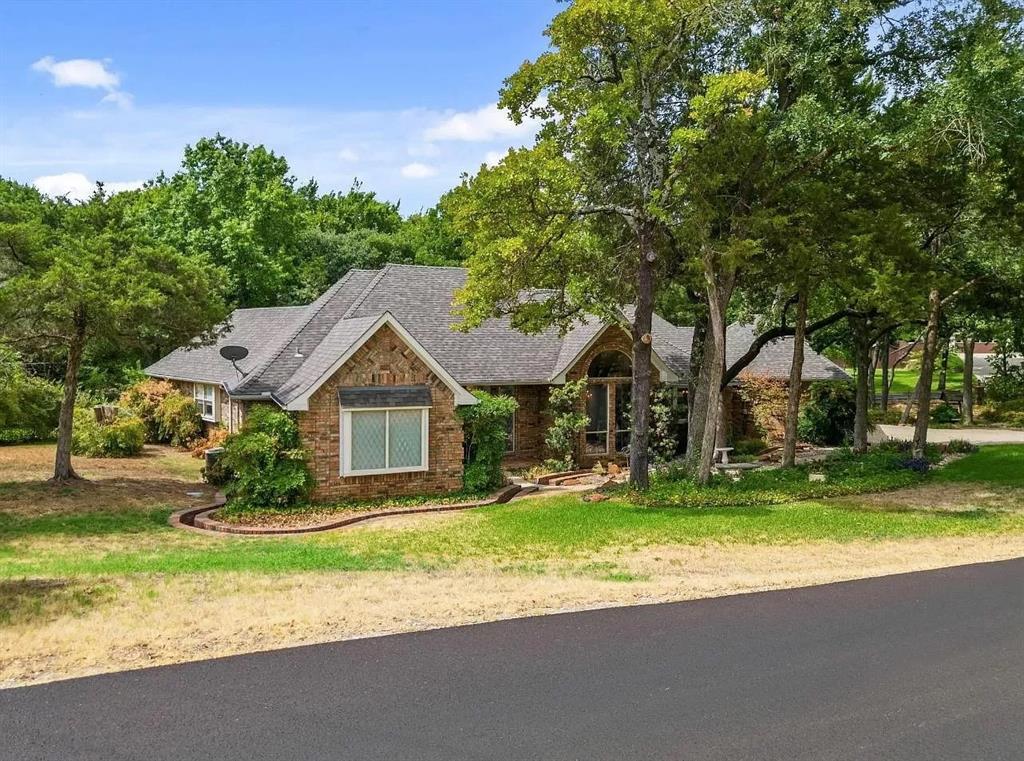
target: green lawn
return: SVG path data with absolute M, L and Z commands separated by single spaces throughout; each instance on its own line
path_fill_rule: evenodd
M 894 376 L 891 388 L 891 394 L 908 394 L 913 392 L 917 385 L 920 374 L 919 370 L 897 369 L 893 371 Z M 950 373 L 947 377 L 947 389 L 951 391 L 962 391 L 963 383 L 962 371 L 957 373 Z M 881 373 L 877 373 L 875 380 L 875 387 L 876 393 L 881 394 L 883 381 Z M 932 390 L 937 392 L 939 378 L 938 371 L 933 375 Z
M 925 478 L 924 483 L 985 483 L 1007 495 L 998 508 L 990 505 L 944 512 L 900 507 L 889 511 L 848 498 L 842 504 L 820 500 L 753 507 L 644 506 L 619 498 L 596 504 L 583 503 L 577 494 L 486 507 L 435 522 L 427 519 L 414 528 L 344 531 L 285 538 L 210 537 L 171 528 L 164 523 L 168 510 L 132 511 L 119 515 L 4 517 L 0 524 L 0 578 L 177 574 L 234 571 L 289 573 L 304 571 L 370 571 L 445 567 L 473 559 L 510 563 L 574 560 L 604 549 L 672 544 L 733 543 L 761 544 L 824 540 L 846 541 L 1010 533 L 1024 533 L 1024 446 L 989 447 Z

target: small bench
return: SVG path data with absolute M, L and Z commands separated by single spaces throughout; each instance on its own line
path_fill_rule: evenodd
M 734 447 L 716 447 L 714 451 L 714 462 L 724 465 L 729 465 L 729 452 L 734 451 Z

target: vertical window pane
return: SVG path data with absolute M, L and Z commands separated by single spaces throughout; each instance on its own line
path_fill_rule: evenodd
M 385 453 L 386 435 L 386 413 L 382 411 L 369 411 L 367 412 L 352 412 L 351 417 L 351 467 L 353 471 L 384 469 L 386 465 Z
M 620 451 L 626 451 L 629 447 L 631 424 L 631 383 L 621 383 L 616 385 L 615 408 L 615 450 Z
M 591 454 L 597 454 L 606 452 L 608 447 L 607 433 L 608 429 L 608 387 L 604 384 L 590 384 L 588 389 L 587 412 L 589 419 L 585 440 L 586 444 L 586 453 Z
M 389 468 L 403 468 L 418 467 L 422 465 L 422 414 L 420 410 L 395 410 L 390 412 L 389 435 Z

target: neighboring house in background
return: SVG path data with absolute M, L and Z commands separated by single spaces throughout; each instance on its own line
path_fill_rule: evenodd
M 462 488 L 463 430 L 455 408 L 474 403 L 473 388 L 511 394 L 520 405 L 510 426 L 508 458 L 523 462 L 542 460 L 549 387 L 585 377 L 590 381 L 586 404 L 590 422 L 577 447 L 581 463 L 624 458 L 629 441 L 629 406 L 631 382 L 631 340 L 622 326 L 594 320 L 576 325 L 564 337 L 554 328 L 532 336 L 515 331 L 507 318 L 491 319 L 469 333 L 453 330 L 452 306 L 455 292 L 466 283 L 466 271 L 460 268 L 389 265 L 378 271 L 353 270 L 308 306 L 235 310 L 229 320 L 230 329 L 214 345 L 178 349 L 145 369 L 149 375 L 171 380 L 196 398 L 205 420 L 237 431 L 250 404 L 268 402 L 295 413 L 316 481 L 315 500 L 452 491 Z M 676 327 L 655 315 L 652 336 L 654 382 L 684 389 L 688 378 L 692 328 Z M 769 344 L 746 372 L 788 379 L 792 350 L 791 337 Z M 806 346 L 804 381 L 848 378 L 843 370 Z M 749 326 L 733 325 L 728 332 L 729 363 L 741 356 L 755 336 Z M 742 421 L 742 403 L 730 389 L 723 396 L 728 420 Z M 245 347 L 250 354 L 235 367 L 218 353 L 228 345 Z

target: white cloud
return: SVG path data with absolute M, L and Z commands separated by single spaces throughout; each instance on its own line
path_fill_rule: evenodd
M 83 59 L 74 59 L 58 61 L 51 56 L 46 56 L 33 63 L 31 68 L 36 71 L 44 72 L 51 76 L 53 84 L 58 87 L 78 87 L 106 89 L 107 93 L 99 102 L 113 104 L 124 110 L 132 108 L 134 98 L 131 94 L 120 90 L 120 76 L 108 68 L 109 60 Z
M 472 111 L 451 113 L 439 123 L 427 129 L 424 134 L 424 139 L 428 141 L 455 141 L 482 142 L 511 137 L 520 137 L 532 135 L 538 127 L 537 123 L 528 119 L 519 124 L 513 122 L 506 111 L 499 109 L 496 102 Z
M 345 148 L 337 152 L 337 157 L 340 161 L 347 162 L 355 162 L 359 160 L 359 155 L 353 148 Z
M 418 162 L 414 162 L 401 167 L 400 172 L 403 177 L 410 179 L 423 179 L 435 176 L 438 172 L 436 167 Z
M 75 86 L 91 88 L 102 88 L 112 92 L 120 86 L 120 79 L 118 75 L 107 68 L 107 61 L 88 59 L 73 59 L 62 61 L 57 61 L 51 56 L 46 56 L 32 64 L 32 69 L 50 74 L 54 85 L 58 87 L 66 87 Z
M 492 167 L 500 163 L 505 156 L 507 152 L 497 151 L 488 151 L 485 155 L 484 162 L 487 166 Z
M 95 181 L 89 179 L 85 174 L 77 172 L 67 172 L 63 174 L 39 176 L 31 183 L 42 193 L 51 197 L 67 196 L 70 200 L 79 201 L 89 199 L 96 187 Z M 109 194 L 136 189 L 144 185 L 144 180 L 111 182 L 104 183 L 105 190 Z
M 134 96 L 129 93 L 121 91 L 115 91 L 109 93 L 101 99 L 101 103 L 112 103 L 123 109 L 130 109 L 134 101 Z

